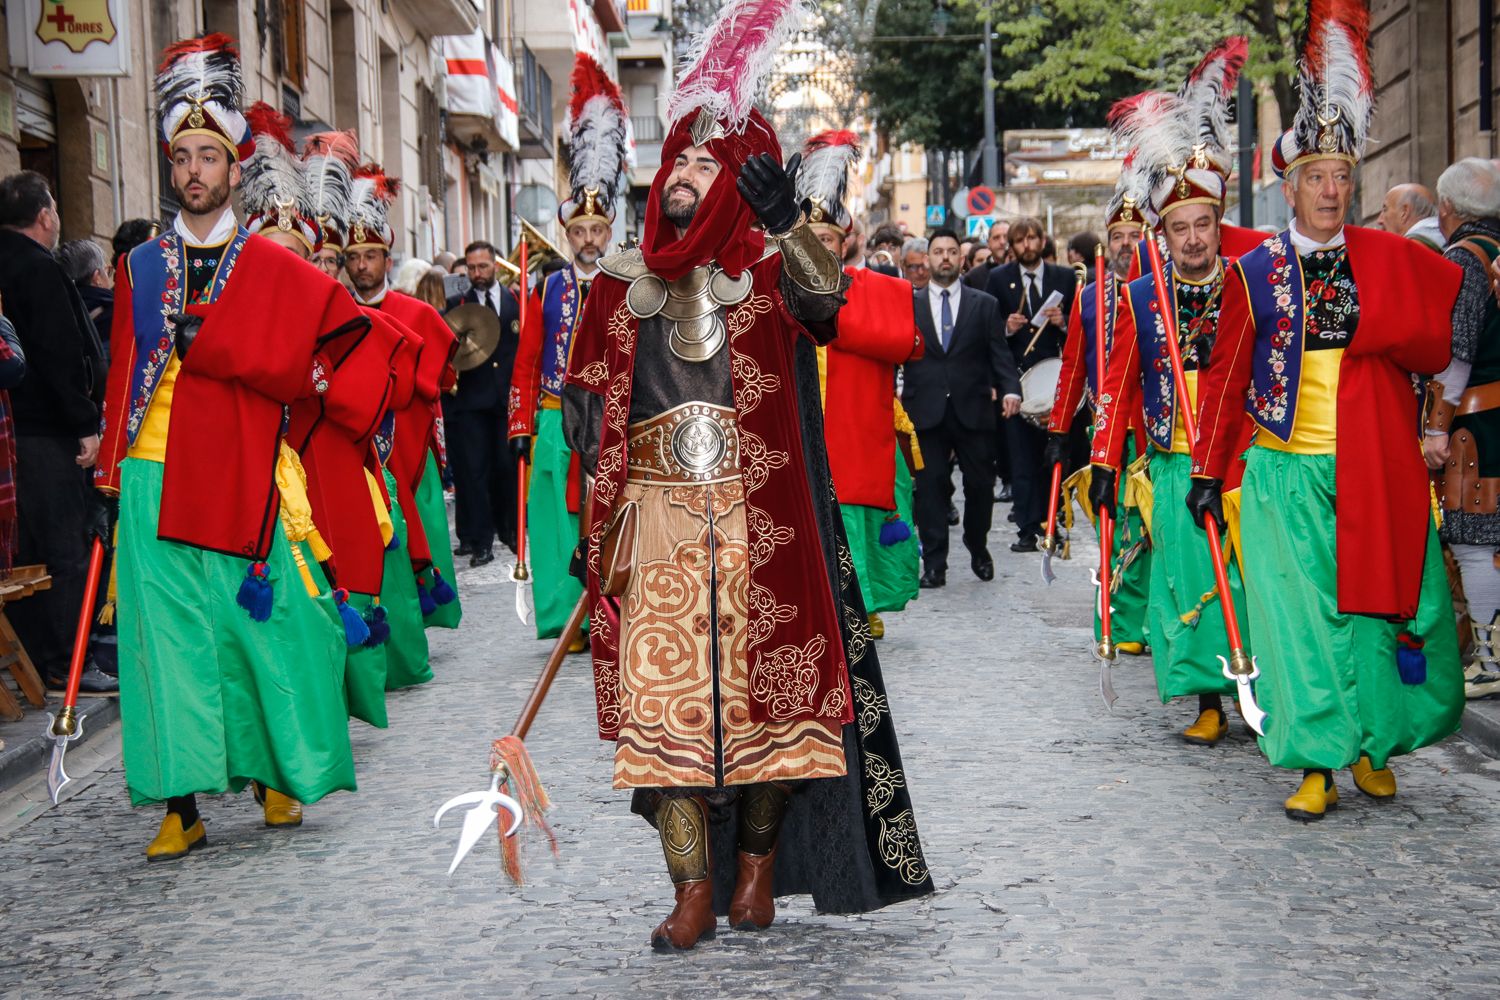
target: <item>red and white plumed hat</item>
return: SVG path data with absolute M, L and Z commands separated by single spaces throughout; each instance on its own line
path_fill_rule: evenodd
M 829 130 L 813 136 L 805 143 L 802 166 L 797 178 L 797 197 L 811 205 L 808 221 L 815 229 L 821 227 L 837 232 L 841 237 L 851 230 L 853 221 L 846 204 L 849 170 L 859 157 L 859 138 L 851 131 Z
M 318 247 L 329 246 L 342 250 L 348 230 L 352 199 L 353 176 L 358 162 L 358 144 L 353 132 L 345 131 L 330 131 L 311 135 L 305 140 L 302 154 L 309 212 L 319 228 Z
M 611 226 L 629 152 L 626 108 L 618 86 L 592 56 L 582 52 L 576 55 L 571 78 L 572 92 L 567 120 L 570 179 L 570 197 L 559 206 L 558 217 L 564 228 L 585 221 L 598 221 Z
M 243 92 L 240 62 L 234 40 L 220 32 L 174 42 L 164 50 L 154 79 L 161 138 L 164 151 L 170 156 L 173 143 L 184 136 L 200 135 L 218 139 L 236 160 L 243 161 L 252 156 L 255 148 L 250 129 L 241 108 Z
M 357 168 L 353 176 L 348 237 L 344 252 L 369 248 L 380 248 L 390 252 L 394 239 L 394 232 L 388 221 L 390 207 L 400 190 L 400 179 L 387 176 L 379 166 L 373 163 L 368 163 Z
M 245 112 L 255 146 L 255 154 L 244 164 L 240 192 L 247 219 L 245 227 L 251 234 L 278 231 L 296 235 L 311 254 L 319 243 L 318 227 L 307 206 L 307 195 L 302 162 L 294 155 L 290 132 L 291 119 L 264 102 L 258 102 Z
M 1299 104 L 1291 127 L 1278 140 L 1272 150 L 1272 164 L 1277 176 L 1284 177 L 1298 165 L 1317 159 L 1337 159 L 1356 164 L 1364 153 L 1374 110 L 1374 89 L 1368 51 L 1369 9 L 1365 0 L 1311 0 L 1298 80 Z

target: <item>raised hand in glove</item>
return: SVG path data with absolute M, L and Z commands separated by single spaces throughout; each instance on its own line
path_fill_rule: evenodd
M 1044 451 L 1044 467 L 1049 476 L 1055 466 L 1066 463 L 1069 442 L 1067 433 L 1049 433 Z
M 1093 466 L 1088 496 L 1091 505 L 1095 511 L 1105 511 L 1114 517 L 1117 486 L 1117 473 L 1115 469 L 1097 465 Z
M 90 507 L 87 528 L 87 535 L 90 539 L 97 538 L 107 547 L 113 545 L 114 528 L 118 518 L 119 495 L 94 490 Z
M 801 153 L 794 154 L 783 168 L 770 153 L 762 153 L 750 158 L 741 169 L 737 182 L 738 191 L 755 213 L 760 223 L 768 233 L 780 235 L 789 231 L 797 224 L 802 210 L 796 196 L 795 179 L 801 165 Z
M 585 541 L 580 539 L 570 559 L 569 568 L 569 574 L 581 582 L 587 585 L 587 570 L 585 554 Z
M 1221 528 L 1225 523 L 1222 505 L 1222 480 L 1218 479 L 1193 477 L 1185 502 L 1195 524 L 1200 528 L 1205 528 L 1205 515 L 1210 514 Z
M 531 453 L 531 437 L 523 435 L 509 439 L 509 446 L 512 456 L 518 461 L 529 461 Z
M 175 345 L 179 360 L 185 360 L 188 350 L 195 339 L 203 322 L 203 316 L 184 314 L 171 314 L 168 318 L 175 328 Z

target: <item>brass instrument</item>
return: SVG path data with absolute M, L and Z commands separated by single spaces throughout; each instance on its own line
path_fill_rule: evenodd
M 520 219 L 521 238 L 506 258 L 497 260 L 497 283 L 514 288 L 520 276 L 520 251 L 523 244 L 527 245 L 528 271 L 534 275 L 550 262 L 567 258 L 541 232 L 524 219 Z
M 1077 276 L 1077 289 L 1080 290 L 1091 281 L 1090 270 L 1088 266 L 1084 261 L 1075 262 L 1071 265 Z

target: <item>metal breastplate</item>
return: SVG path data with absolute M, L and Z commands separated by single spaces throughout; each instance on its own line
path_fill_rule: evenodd
M 735 279 L 715 264 L 695 268 L 676 280 L 668 281 L 649 271 L 634 278 L 627 291 L 627 305 L 633 315 L 642 320 L 661 315 L 667 330 L 669 347 L 675 357 L 688 362 L 704 362 L 715 356 L 725 346 L 726 328 L 721 308 L 738 304 L 750 294 L 752 278 L 748 270 Z

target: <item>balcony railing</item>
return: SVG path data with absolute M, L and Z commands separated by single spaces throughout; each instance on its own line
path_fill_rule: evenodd
M 551 150 L 553 142 L 552 83 L 550 76 L 530 48 L 522 43 L 522 60 L 523 66 L 521 91 L 523 120 L 545 149 Z
M 663 141 L 664 131 L 661 120 L 655 116 L 631 116 L 631 123 L 636 143 L 659 143 Z

